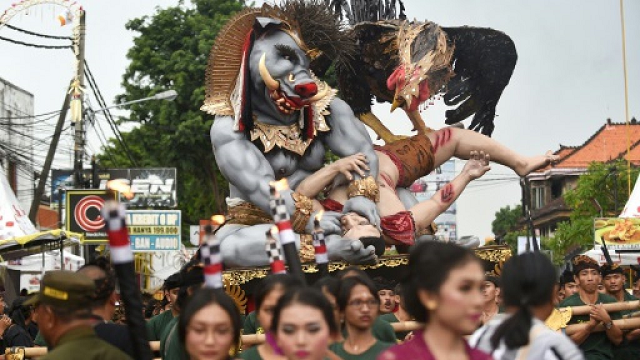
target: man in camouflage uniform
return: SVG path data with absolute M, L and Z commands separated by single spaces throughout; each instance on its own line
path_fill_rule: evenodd
M 40 292 L 25 303 L 25 305 L 35 305 L 41 334 L 52 349 L 42 360 L 63 360 L 75 358 L 79 355 L 86 360 L 107 360 L 132 359 L 128 355 L 97 337 L 92 325 L 91 314 L 91 302 L 95 289 L 94 281 L 84 275 L 68 271 L 59 270 L 47 272 L 42 279 Z

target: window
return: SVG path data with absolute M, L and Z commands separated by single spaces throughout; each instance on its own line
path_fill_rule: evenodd
M 546 202 L 545 201 L 545 196 L 546 190 L 544 186 L 538 186 L 532 188 L 532 208 L 534 209 L 538 209 L 544 206 Z

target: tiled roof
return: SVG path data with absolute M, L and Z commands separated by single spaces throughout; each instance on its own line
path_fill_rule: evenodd
M 626 157 L 628 139 L 630 140 L 631 150 L 629 156 L 632 163 L 636 165 L 640 165 L 640 136 L 640 123 L 631 123 L 628 127 L 623 123 L 608 123 L 604 125 L 583 144 L 577 147 L 567 147 L 563 146 L 555 153 L 560 155 L 560 160 L 553 168 L 587 168 L 592 161 L 607 162 L 619 158 Z M 548 167 L 537 171 L 541 172 L 551 169 Z

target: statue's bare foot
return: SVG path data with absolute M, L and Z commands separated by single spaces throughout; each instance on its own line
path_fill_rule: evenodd
M 554 165 L 559 161 L 559 156 L 552 153 L 552 151 L 548 151 L 543 155 L 535 156 L 527 158 L 519 165 L 514 169 L 519 176 L 525 176 L 534 171 L 545 166 L 550 165 Z

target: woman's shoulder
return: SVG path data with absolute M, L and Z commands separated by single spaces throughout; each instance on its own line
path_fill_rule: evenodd
M 531 347 L 549 350 L 551 349 L 555 352 L 563 355 L 563 358 L 570 359 L 578 359 L 581 352 L 574 342 L 569 339 L 566 335 L 554 331 L 548 328 L 544 327 L 539 336 L 535 338 Z
M 394 345 L 387 348 L 378 356 L 377 360 L 405 360 L 409 359 L 424 360 L 432 360 L 433 358 L 429 350 L 421 340 L 421 335 L 413 338 L 401 344 Z
M 493 358 L 488 354 L 478 349 L 473 348 L 469 348 L 468 352 L 470 360 L 492 360 Z

